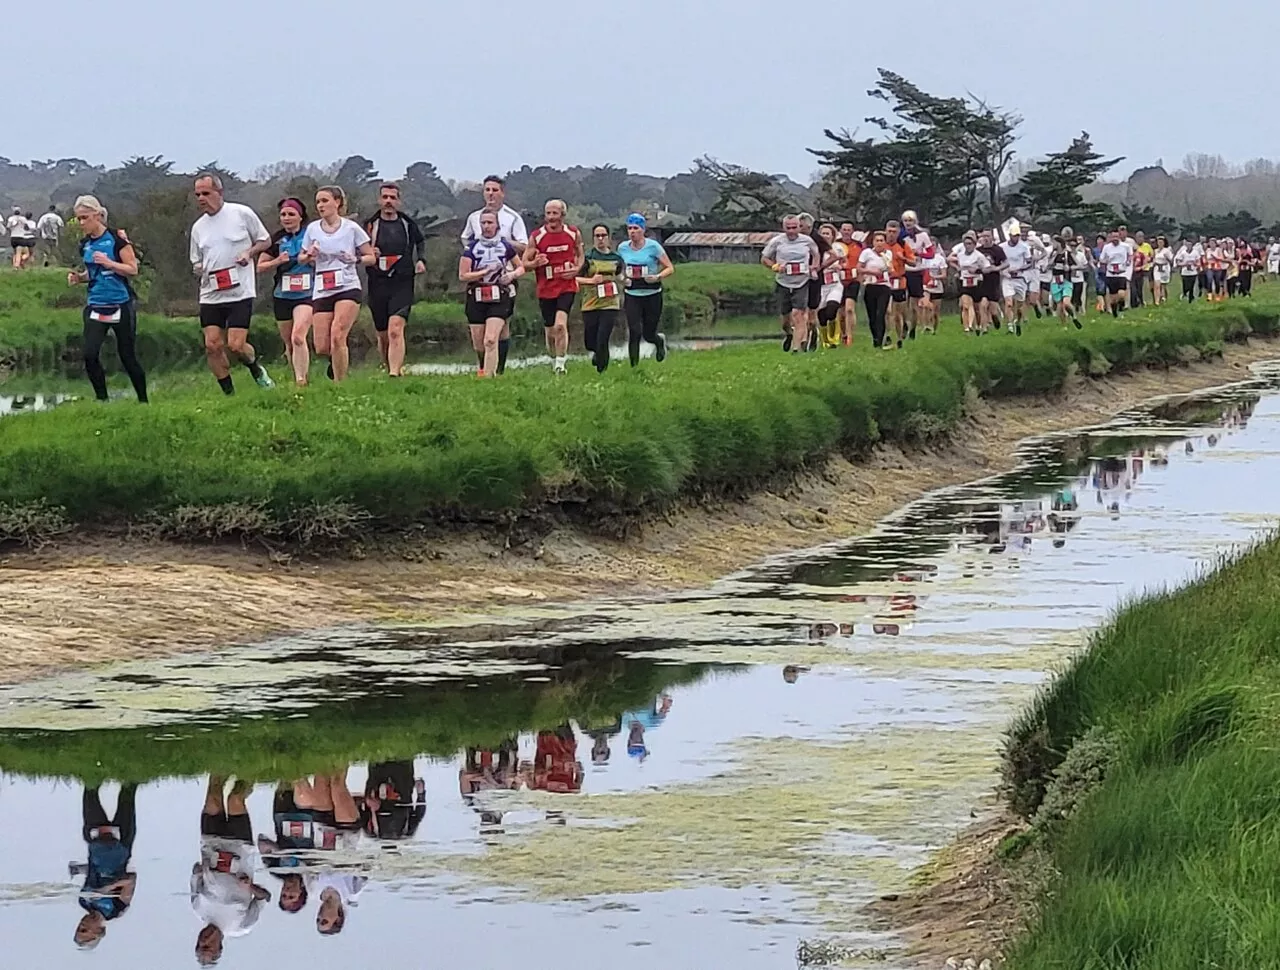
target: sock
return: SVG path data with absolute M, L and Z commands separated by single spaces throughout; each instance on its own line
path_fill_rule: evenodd
M 1118 304 L 1112 304 L 1111 311 L 1113 318 L 1118 318 L 1119 312 Z
M 506 362 L 507 362 L 510 345 L 510 339 L 500 339 L 498 345 L 498 353 L 497 374 L 501 375 L 505 372 Z
M 1037 319 L 1042 319 L 1042 313 L 1040 307 L 1037 305 L 1033 307 L 1035 315 Z
M 256 358 L 253 360 L 245 363 L 245 365 L 255 380 L 259 378 L 262 372 L 261 366 Z
M 232 395 L 234 392 L 232 377 L 228 376 L 223 378 L 218 378 L 218 383 L 225 395 Z

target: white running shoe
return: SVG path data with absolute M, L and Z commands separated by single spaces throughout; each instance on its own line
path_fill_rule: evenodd
M 265 367 L 259 363 L 259 368 L 258 373 L 254 378 L 257 385 L 262 388 L 267 389 L 273 388 L 276 385 L 267 372 Z

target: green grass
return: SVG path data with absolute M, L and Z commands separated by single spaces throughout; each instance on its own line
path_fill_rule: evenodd
M 872 352 L 867 345 L 818 355 L 784 356 L 773 346 L 736 346 L 710 353 L 673 355 L 663 366 L 613 367 L 602 377 L 580 365 L 559 381 L 545 368 L 517 371 L 500 381 L 480 382 L 465 376 L 398 381 L 363 374 L 344 384 L 260 392 L 241 370 L 237 397 L 224 399 L 210 378 L 159 387 L 148 409 L 123 401 L 105 407 L 86 401 L 0 423 L 0 505 L 17 506 L 44 500 L 81 525 L 113 524 L 189 510 L 231 509 L 226 535 L 237 533 L 235 522 L 252 522 L 245 531 L 289 536 L 296 523 L 336 504 L 376 527 L 400 527 L 427 520 L 485 517 L 554 506 L 571 513 L 588 505 L 594 518 L 613 510 L 635 514 L 707 492 L 738 494 L 836 451 L 857 454 L 882 441 L 916 444 L 946 433 L 960 419 L 969 386 L 988 397 L 1051 393 L 1074 373 L 1096 374 L 1182 361 L 1255 331 L 1280 330 L 1280 301 L 1265 290 L 1253 304 L 1167 308 L 1133 313 L 1120 323 L 1093 319 L 1082 333 L 1034 322 L 1024 337 L 964 337 L 952 321 L 899 352 Z
M 1035 808 L 1063 756 L 1086 732 L 1103 733 L 1117 744 L 1118 756 L 1103 782 L 1050 840 L 1049 850 L 1059 874 L 1028 933 L 1014 949 L 1008 965 L 1016 970 L 1069 967 L 1081 970 L 1198 970 L 1205 967 L 1253 969 L 1280 967 L 1280 750 L 1276 742 L 1280 711 L 1280 542 L 1274 538 L 1186 589 L 1152 596 L 1123 610 L 1037 699 L 1011 730 L 1005 770 L 1017 808 L 1025 812 Z

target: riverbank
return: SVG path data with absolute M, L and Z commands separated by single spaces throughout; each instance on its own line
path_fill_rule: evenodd
M 525 535 L 489 527 L 414 534 L 354 544 L 341 559 L 275 552 L 261 545 L 183 545 L 99 534 L 56 540 L 38 551 L 11 550 L 0 563 L 0 586 L 7 604 L 0 631 L 9 646 L 0 669 L 0 680 L 24 679 L 57 668 L 205 648 L 360 620 L 446 620 L 518 604 L 625 596 L 699 586 L 768 555 L 857 535 L 903 504 L 934 488 L 968 481 L 1012 467 L 1015 443 L 1029 436 L 1094 423 L 1149 398 L 1248 378 L 1248 364 L 1277 354 L 1268 341 L 1228 345 L 1219 359 L 1098 379 L 1076 376 L 1053 397 L 985 400 L 973 396 L 950 438 L 910 449 L 882 445 L 854 463 L 840 456 L 794 477 L 783 487 L 731 501 L 688 504 L 625 538 L 610 538 L 568 522 L 545 522 L 543 530 Z

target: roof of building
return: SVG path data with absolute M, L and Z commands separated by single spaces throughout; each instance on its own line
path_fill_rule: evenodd
M 768 232 L 676 232 L 666 238 L 665 245 L 670 246 L 737 247 L 753 247 L 766 245 L 778 232 L 770 231 Z

